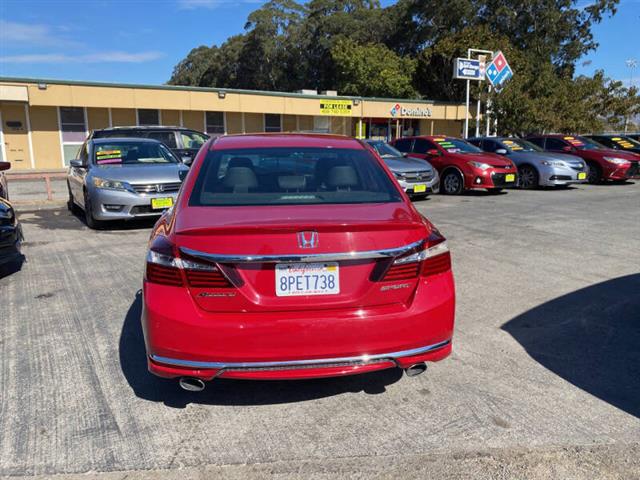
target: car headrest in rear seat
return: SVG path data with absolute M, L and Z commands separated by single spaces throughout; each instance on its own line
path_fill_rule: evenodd
M 330 169 L 327 175 L 327 186 L 335 188 L 350 188 L 358 185 L 358 177 L 354 167 L 344 165 L 342 166 L 335 166 Z
M 226 175 L 223 179 L 223 185 L 227 188 L 231 188 L 235 191 L 247 191 L 252 188 L 256 188 L 258 185 L 257 178 L 254 172 L 250 168 L 244 167 L 233 167 L 227 169 Z
M 253 165 L 252 160 L 246 157 L 234 157 L 230 159 L 227 167 L 228 169 L 238 167 L 243 167 L 251 169 L 253 169 Z
M 278 176 L 278 185 L 280 189 L 289 191 L 290 190 L 300 190 L 306 188 L 306 177 L 302 175 L 290 175 L 286 176 Z

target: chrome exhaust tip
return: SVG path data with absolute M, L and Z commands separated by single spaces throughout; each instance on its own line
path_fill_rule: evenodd
M 404 370 L 407 376 L 410 377 L 414 377 L 419 375 L 423 373 L 427 370 L 427 366 L 426 363 L 423 362 L 412 365 Z
M 181 377 L 179 380 L 179 384 L 181 388 L 187 391 L 195 392 L 199 392 L 205 389 L 205 385 L 204 381 L 198 378 L 192 377 Z

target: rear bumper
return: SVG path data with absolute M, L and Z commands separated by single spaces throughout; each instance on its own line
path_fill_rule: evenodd
M 171 378 L 186 376 L 193 376 L 207 380 L 220 377 L 242 379 L 266 379 L 277 380 L 315 378 L 350 375 L 363 373 L 396 367 L 401 368 L 407 368 L 415 363 L 441 360 L 450 354 L 452 348 L 450 339 L 435 344 L 403 351 L 353 357 L 262 362 L 227 363 L 221 362 L 205 362 L 182 360 L 151 355 L 148 359 L 148 367 L 150 372 L 162 377 Z
M 417 362 L 442 360 L 451 353 L 455 305 L 455 293 L 451 271 L 422 280 L 410 305 L 397 304 L 338 310 L 312 310 L 289 312 L 240 313 L 210 313 L 198 308 L 187 289 L 145 283 L 142 319 L 150 373 L 166 378 L 193 376 L 207 381 L 217 377 L 255 379 L 292 379 L 339 376 L 397 367 L 405 368 Z

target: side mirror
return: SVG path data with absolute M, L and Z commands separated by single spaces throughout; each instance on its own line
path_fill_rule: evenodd
M 179 174 L 179 178 L 181 182 L 185 179 L 188 173 L 188 171 L 186 170 L 181 170 L 177 173 Z
M 567 146 L 562 147 L 562 151 L 567 152 L 573 152 L 575 150 L 574 147 L 570 146 L 567 145 Z
M 407 152 L 403 152 L 402 155 L 402 156 L 406 158 L 407 157 L 409 157 L 409 154 Z
M 426 153 L 430 156 L 439 156 L 440 154 L 439 150 L 435 149 L 428 149 Z
M 495 150 L 495 153 L 499 155 L 506 155 L 508 153 L 506 149 L 500 148 Z
M 11 167 L 11 163 L 9 162 L 1 161 L 0 164 L 0 171 L 2 171 L 9 170 Z
M 70 161 L 70 167 L 75 168 L 86 168 L 86 165 L 81 161 L 83 160 L 75 159 Z
M 182 163 L 189 166 L 191 165 L 193 161 L 193 157 L 192 156 L 184 155 L 181 158 Z

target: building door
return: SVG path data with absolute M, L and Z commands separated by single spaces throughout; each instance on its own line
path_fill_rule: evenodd
M 12 163 L 12 169 L 29 169 L 32 167 L 29 149 L 28 127 L 24 104 L 16 103 L 3 103 L 1 107 L 2 109 L 2 124 L 3 138 L 5 145 L 4 151 L 7 157 L 5 160 Z

